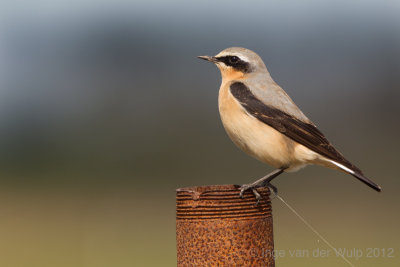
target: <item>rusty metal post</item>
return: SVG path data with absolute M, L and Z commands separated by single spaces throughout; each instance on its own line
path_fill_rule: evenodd
M 245 192 L 243 200 L 239 196 L 239 191 L 235 185 L 217 185 L 213 186 L 194 187 L 177 189 L 176 201 L 177 205 L 176 218 L 177 252 L 177 267 L 187 266 L 275 266 L 273 254 L 274 250 L 273 237 L 273 226 L 271 205 L 269 197 L 269 188 L 258 189 L 263 198 L 257 206 L 255 196 L 250 192 Z

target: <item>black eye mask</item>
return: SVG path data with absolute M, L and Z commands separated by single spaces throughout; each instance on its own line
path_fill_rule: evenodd
M 235 56 L 224 56 L 220 57 L 217 57 L 217 60 L 224 63 L 225 65 L 233 67 L 236 70 L 240 71 L 244 73 L 248 73 L 251 72 L 251 68 L 249 63 L 242 60 L 239 57 Z

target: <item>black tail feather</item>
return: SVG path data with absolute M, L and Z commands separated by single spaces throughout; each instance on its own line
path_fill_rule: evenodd
M 375 183 L 371 180 L 366 177 L 363 174 L 355 172 L 350 174 L 354 175 L 353 176 L 370 187 L 379 192 L 381 192 L 381 187 L 377 184 Z

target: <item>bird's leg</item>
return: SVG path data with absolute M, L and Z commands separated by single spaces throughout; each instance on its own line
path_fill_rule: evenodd
M 243 198 L 243 193 L 248 190 L 252 190 L 252 191 L 255 196 L 257 200 L 257 205 L 260 200 L 261 200 L 261 196 L 256 189 L 256 188 L 260 187 L 267 186 L 276 194 L 277 194 L 277 188 L 273 185 L 270 182 L 284 171 L 284 168 L 280 168 L 276 170 L 259 179 L 254 182 L 249 184 L 245 184 L 240 187 L 240 197 Z

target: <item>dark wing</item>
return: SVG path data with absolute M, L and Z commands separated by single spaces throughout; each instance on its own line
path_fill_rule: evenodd
M 315 152 L 328 158 L 356 172 L 362 173 L 360 169 L 359 169 L 344 158 L 342 154 L 335 149 L 326 138 L 320 130 L 313 124 L 304 122 L 280 110 L 265 104 L 255 97 L 249 89 L 242 82 L 235 82 L 230 86 L 230 90 L 233 96 L 238 100 L 248 113 L 295 141 L 301 144 Z
M 335 149 L 317 127 L 311 123 L 304 122 L 280 110 L 265 104 L 255 97 L 249 89 L 242 82 L 235 82 L 230 87 L 230 91 L 234 97 L 238 100 L 248 113 L 295 141 L 301 144 L 315 152 L 348 168 L 355 172 L 350 174 L 377 191 L 381 191 L 381 187 L 371 180 L 364 176 L 361 170 L 345 159 L 343 155 Z

